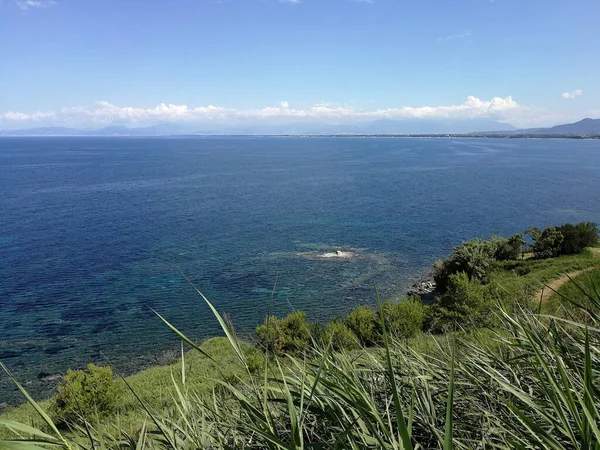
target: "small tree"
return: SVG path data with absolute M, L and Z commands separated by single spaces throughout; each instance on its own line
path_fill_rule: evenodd
M 428 319 L 432 331 L 443 332 L 459 329 L 465 329 L 486 326 L 491 322 L 490 311 L 492 306 L 491 302 L 486 298 L 485 287 L 479 282 L 475 280 L 469 280 L 468 276 L 464 273 L 458 273 L 450 276 L 447 292 L 438 298 L 436 303 L 432 306 L 431 313 Z
M 479 239 L 473 239 L 455 247 L 448 258 L 434 265 L 433 274 L 438 288 L 442 293 L 446 290 L 450 276 L 460 272 L 464 273 L 471 279 L 485 281 L 489 271 L 495 260 L 495 256 L 498 245 L 492 241 L 486 241 Z
M 564 239 L 563 234 L 555 227 L 548 227 L 534 238 L 534 243 L 532 247 L 532 250 L 536 258 L 541 259 L 559 256 L 561 250 L 561 246 Z
M 359 306 L 350 312 L 345 318 L 345 322 L 348 327 L 354 334 L 357 337 L 361 344 L 367 346 L 372 345 L 377 341 L 376 318 L 375 312 L 370 307 L 364 306 Z
M 576 225 L 569 223 L 564 224 L 557 229 L 563 236 L 563 240 L 560 247 L 560 254 L 575 254 L 580 253 L 585 250 L 585 248 L 597 245 L 598 241 L 598 228 L 596 223 L 592 222 L 583 222 Z
M 356 336 L 348 326 L 339 320 L 335 320 L 330 322 L 324 327 L 322 335 L 322 340 L 325 345 L 331 344 L 332 348 L 335 350 L 353 350 L 359 348 L 359 342 Z
M 516 234 L 507 239 L 502 239 L 498 241 L 496 250 L 494 255 L 496 260 L 501 261 L 516 260 L 521 257 L 523 253 L 523 249 L 525 245 L 525 241 L 522 234 Z
M 399 302 L 388 301 L 384 302 L 379 312 L 388 332 L 394 337 L 402 339 L 407 339 L 413 337 L 422 331 L 426 308 L 418 297 L 413 296 Z
M 58 388 L 58 392 L 51 402 L 50 410 L 56 422 L 61 425 L 81 423 L 84 419 L 90 421 L 98 417 L 104 417 L 114 412 L 118 407 L 123 391 L 121 383 L 113 379 L 113 374 L 110 367 L 100 367 L 93 364 L 89 364 L 86 371 L 69 369 L 63 381 Z
M 274 316 L 269 316 L 262 325 L 256 328 L 256 334 L 263 346 L 277 355 L 288 353 L 295 354 L 308 348 L 310 339 L 310 326 L 306 320 L 306 313 L 299 311 L 290 314 L 282 320 Z

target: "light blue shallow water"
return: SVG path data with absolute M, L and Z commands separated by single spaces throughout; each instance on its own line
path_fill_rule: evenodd
M 324 320 L 343 313 L 360 303 L 373 303 L 372 284 L 376 283 L 386 297 L 397 297 L 438 258 L 466 238 L 518 232 L 528 227 L 586 220 L 600 221 L 600 142 L 568 140 L 490 140 L 356 138 L 135 139 L 79 138 L 0 138 L 0 357 L 39 396 L 47 395 L 51 386 L 37 381 L 39 372 L 60 373 L 91 361 L 102 361 L 101 352 L 126 373 L 152 362 L 155 354 L 178 344 L 150 310 L 155 309 L 193 337 L 202 338 L 220 332 L 212 315 L 178 273 L 179 268 L 199 286 L 221 311 L 229 314 L 240 332 L 251 332 L 264 316 L 276 276 L 275 313 L 284 314 L 295 308 L 306 310 L 310 319 Z M 359 248 L 359 256 L 347 261 L 314 258 L 320 253 L 338 248 Z M 4 376 L 0 380 L 0 403 L 19 399 Z

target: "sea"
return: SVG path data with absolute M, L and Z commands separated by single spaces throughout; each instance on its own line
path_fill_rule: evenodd
M 361 304 L 375 304 L 374 285 L 385 299 L 402 299 L 410 285 L 427 274 L 432 264 L 462 242 L 473 237 L 507 236 L 529 228 L 583 221 L 600 221 L 600 140 L 305 137 L 49 138 L 0 138 L 0 359 L 37 399 L 51 395 L 54 375 L 92 363 L 110 364 L 124 374 L 152 365 L 179 347 L 181 341 L 157 318 L 156 311 L 195 341 L 221 334 L 218 323 L 190 281 L 233 323 L 239 335 L 248 337 L 269 311 L 279 316 L 303 309 L 311 321 L 327 321 Z M 0 373 L 0 406 L 24 401 L 6 375 Z M 352 253 L 352 258 L 323 258 L 336 250 Z

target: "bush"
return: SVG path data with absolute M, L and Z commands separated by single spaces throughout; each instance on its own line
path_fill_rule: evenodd
M 410 297 L 397 303 L 390 301 L 384 302 L 379 312 L 381 314 L 387 330 L 392 336 L 402 339 L 407 339 L 413 337 L 423 329 L 423 325 L 426 307 L 418 297 Z
M 533 234 L 534 243 L 532 248 L 535 258 L 542 259 L 558 256 L 561 252 L 561 248 L 564 238 L 563 234 L 555 227 L 548 227 L 541 232 L 542 233 Z
M 344 349 L 349 350 L 353 350 L 359 348 L 359 343 L 358 339 L 349 327 L 341 321 L 334 320 L 328 323 L 324 328 L 322 334 L 322 340 L 325 345 L 329 345 L 331 343 L 332 348 L 339 351 Z
M 494 262 L 498 244 L 493 241 L 486 241 L 479 239 L 473 239 L 455 247 L 448 258 L 435 264 L 433 271 L 433 275 L 439 292 L 444 292 L 447 288 L 450 276 L 461 272 L 466 274 L 469 279 L 485 281 L 489 271 Z
M 345 319 L 345 323 L 358 339 L 362 345 L 369 346 L 374 344 L 378 339 L 376 325 L 376 314 L 370 307 L 364 306 L 359 306 L 350 312 Z
M 490 313 L 492 302 L 486 297 L 486 288 L 478 281 L 469 279 L 466 273 L 458 273 L 450 276 L 447 291 L 437 299 L 428 318 L 428 325 L 431 331 L 438 332 L 445 332 L 453 330 L 487 326 L 492 320 Z
M 260 373 L 264 367 L 265 363 L 264 355 L 260 353 L 259 349 L 255 346 L 251 346 L 248 350 L 244 350 L 244 355 L 246 359 L 247 366 L 250 373 Z
M 56 422 L 61 425 L 79 423 L 84 419 L 89 421 L 98 417 L 104 417 L 114 412 L 118 407 L 123 391 L 121 383 L 113 379 L 113 374 L 110 367 L 100 367 L 93 364 L 89 364 L 86 371 L 69 369 L 62 383 L 58 388 L 58 393 L 52 400 L 50 410 Z
M 598 242 L 598 228 L 596 223 L 592 222 L 583 222 L 576 225 L 569 223 L 562 225 L 556 229 L 562 234 L 563 238 L 560 248 L 560 254 L 575 254 L 583 252 L 586 248 L 595 246 Z
M 274 316 L 269 316 L 263 324 L 256 328 L 256 334 L 262 345 L 268 350 L 278 355 L 282 355 L 287 353 L 294 354 L 302 351 L 308 348 L 310 339 L 310 326 L 306 320 L 306 313 L 299 311 L 291 314 L 283 319 L 279 319 Z
M 525 242 L 524 238 L 522 234 L 516 234 L 507 239 L 502 238 L 498 239 L 494 256 L 496 260 L 501 261 L 506 261 L 515 260 L 519 259 L 522 255 Z

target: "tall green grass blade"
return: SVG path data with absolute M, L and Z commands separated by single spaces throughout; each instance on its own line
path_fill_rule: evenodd
M 244 354 L 239 345 L 239 343 L 234 333 L 233 329 L 230 328 L 225 321 L 212 304 L 184 273 L 180 271 L 181 274 L 207 304 L 218 321 L 225 334 L 229 341 L 232 347 L 236 353 L 240 361 L 244 366 L 248 370 L 247 362 Z
M 445 427 L 444 450 L 453 450 L 453 420 L 454 398 L 454 390 L 455 368 L 455 349 L 453 349 L 451 363 L 449 384 L 447 397 L 446 414 Z
M 14 441 L 6 440 L 4 441 L 0 441 L 0 448 L 4 450 L 48 450 L 48 446 L 52 447 L 67 448 L 71 447 L 64 447 L 64 445 L 55 445 L 43 442 L 44 441 L 29 441 L 25 440 L 21 441 Z M 42 446 L 38 445 L 44 445 Z
M 50 442 L 51 441 L 62 444 L 62 441 L 46 433 L 31 426 L 17 422 L 12 420 L 0 419 L 0 425 L 3 425 L 12 430 L 16 434 L 23 433 L 27 435 L 37 436 L 43 440 Z
M 396 383 L 393 366 L 391 358 L 390 345 L 385 322 L 383 315 L 383 310 L 380 297 L 376 285 L 374 286 L 377 303 L 379 310 L 380 319 L 382 330 L 387 369 L 387 376 L 392 389 L 396 418 L 396 423 L 403 450 L 413 450 L 412 442 L 404 416 Z
M 144 422 L 141 429 L 140 429 L 138 441 L 136 445 L 136 450 L 144 450 L 145 446 L 146 446 L 147 432 L 147 423 L 145 420 Z
M 181 375 L 182 385 L 184 385 L 185 387 L 186 382 L 186 378 L 185 359 L 185 354 L 184 350 L 183 341 L 181 343 Z
M 193 348 L 198 351 L 203 355 L 208 358 L 215 363 L 218 364 L 218 362 L 210 355 L 206 352 L 199 346 L 188 338 L 175 327 L 168 321 L 164 317 L 154 310 L 152 310 L 167 326 L 170 329 L 179 336 L 181 340 L 185 342 Z
M 25 397 L 30 405 L 34 408 L 37 413 L 52 430 L 55 434 L 57 438 L 61 441 L 65 449 L 71 449 L 71 447 L 63 436 L 58 429 L 52 420 L 44 410 L 33 399 L 12 374 L 4 364 L 0 361 L 0 367 L 3 369 L 19 390 Z
M 117 371 L 116 371 L 119 376 L 123 381 L 127 387 L 146 413 L 151 419 L 166 441 L 174 450 L 177 446 L 171 435 L 168 432 L 167 428 L 157 416 L 151 412 L 149 408 L 143 400 L 139 396 L 124 376 Z

